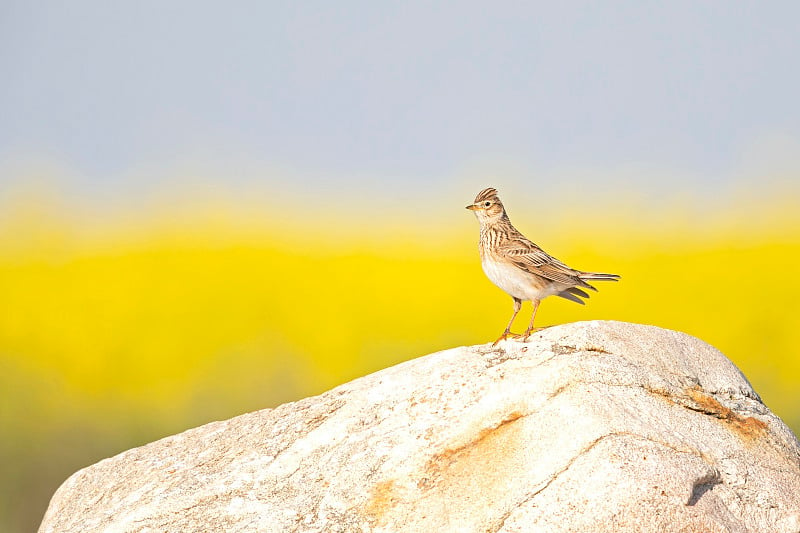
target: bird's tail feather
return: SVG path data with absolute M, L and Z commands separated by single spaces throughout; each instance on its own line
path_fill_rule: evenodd
M 581 287 L 597 291 L 597 289 L 585 280 L 611 281 L 618 281 L 621 277 L 616 274 L 585 272 L 579 272 L 577 276 Z M 570 287 L 556 294 L 561 297 L 580 304 L 586 303 L 580 298 L 589 298 L 589 294 L 577 287 Z
M 558 293 L 556 295 L 579 304 L 584 305 L 585 303 L 582 299 L 571 292 L 570 292 L 566 290 Z
M 585 280 L 612 281 L 619 281 L 620 276 L 616 274 L 601 273 L 587 272 L 579 272 L 577 276 L 580 282 L 580 286 L 586 288 L 596 291 L 598 290 L 592 285 Z
M 577 276 L 583 280 L 590 280 L 613 281 L 617 281 L 620 279 L 620 275 L 615 274 L 603 273 L 586 272 L 582 272 Z
M 573 295 L 578 296 L 585 298 L 589 298 L 590 296 L 589 294 L 582 290 L 576 287 L 571 287 L 567 289 L 566 288 L 566 292 L 572 293 Z
M 579 288 L 575 287 L 570 287 L 556 294 L 559 296 L 582 305 L 586 303 L 580 298 L 588 298 L 591 296 L 589 294 Z

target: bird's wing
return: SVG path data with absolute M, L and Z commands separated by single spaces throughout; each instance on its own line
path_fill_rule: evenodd
M 501 244 L 498 251 L 519 268 L 531 273 L 556 282 L 571 286 L 584 285 L 578 276 L 578 272 L 545 252 L 535 244 L 520 235 L 510 239 Z

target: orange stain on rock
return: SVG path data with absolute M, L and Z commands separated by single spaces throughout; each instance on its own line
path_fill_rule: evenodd
M 387 480 L 381 482 L 376 485 L 371 497 L 364 509 L 364 514 L 374 519 L 380 525 L 383 521 L 383 517 L 387 511 L 393 506 L 393 502 L 396 501 L 395 488 L 395 480 Z
M 716 417 L 724 422 L 733 431 L 746 440 L 754 440 L 762 436 L 767 431 L 767 423 L 753 417 L 745 417 L 726 407 L 713 397 L 700 390 L 694 389 L 687 389 L 687 396 L 697 405 L 698 409 L 705 414 Z

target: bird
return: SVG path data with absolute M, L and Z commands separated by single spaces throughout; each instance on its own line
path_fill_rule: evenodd
M 534 330 L 534 320 L 541 300 L 553 294 L 583 305 L 583 298 L 590 298 L 585 289 L 597 291 L 588 281 L 618 281 L 621 277 L 616 274 L 590 272 L 573 269 L 547 253 L 525 236 L 513 226 L 496 189 L 490 187 L 481 191 L 466 209 L 473 211 L 480 225 L 479 249 L 482 268 L 487 277 L 497 286 L 512 297 L 514 304 L 512 317 L 504 331 L 493 345 L 510 337 L 521 337 L 511 333 L 511 327 L 524 301 L 532 301 L 533 310 L 529 325 L 522 337 L 524 343 Z

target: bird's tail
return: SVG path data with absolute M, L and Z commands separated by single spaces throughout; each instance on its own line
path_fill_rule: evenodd
M 620 275 L 614 274 L 604 273 L 584 272 L 580 272 L 578 277 L 583 280 L 590 280 L 613 281 L 617 281 L 620 279 Z
M 580 287 L 587 288 L 596 291 L 598 290 L 585 280 L 613 281 L 618 281 L 621 277 L 615 274 L 584 272 L 580 271 L 577 275 Z M 577 287 L 570 287 L 556 294 L 559 296 L 580 304 L 584 304 L 584 301 L 580 298 L 589 298 L 589 294 Z
M 577 275 L 581 282 L 581 287 L 588 288 L 597 291 L 595 287 L 588 283 L 587 280 L 596 281 L 618 281 L 621 275 L 605 273 L 581 272 Z

